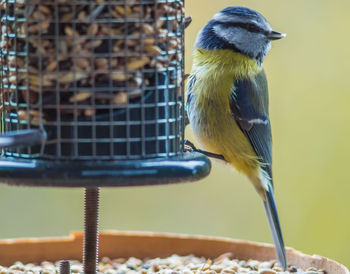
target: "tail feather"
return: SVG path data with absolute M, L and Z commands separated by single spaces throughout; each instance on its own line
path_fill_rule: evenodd
M 270 183 L 268 186 L 268 190 L 265 191 L 266 198 L 267 199 L 263 202 L 270 227 L 272 234 L 273 239 L 276 249 L 277 256 L 280 264 L 283 269 L 286 270 L 287 268 L 287 264 L 285 248 L 282 234 L 278 216 L 273 190 L 273 189 Z

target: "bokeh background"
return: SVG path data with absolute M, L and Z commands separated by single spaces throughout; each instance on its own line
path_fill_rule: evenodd
M 186 32 L 186 72 L 191 70 L 191 50 L 197 32 L 218 10 L 231 5 L 242 5 L 261 11 L 275 29 L 289 34 L 286 39 L 275 42 L 271 51 L 264 63 L 269 82 L 274 145 L 274 170 L 277 201 L 286 244 L 309 254 L 319 254 L 339 261 L 350 267 L 350 181 L 349 177 L 350 133 L 350 70 L 349 1 L 305 0 L 286 1 L 274 0 L 187 0 L 187 14 L 193 15 L 193 22 Z M 101 196 L 101 229 L 108 229 L 161 231 L 222 236 L 266 242 L 272 242 L 261 201 L 245 177 L 225 167 L 214 163 L 211 176 L 197 183 L 171 186 L 115 189 L 103 189 Z M 11 238 L 27 236 L 50 236 L 67 235 L 70 231 L 83 229 L 83 190 L 14 188 L 0 185 L 0 238 Z M 186 129 L 187 138 L 193 140 L 192 130 Z

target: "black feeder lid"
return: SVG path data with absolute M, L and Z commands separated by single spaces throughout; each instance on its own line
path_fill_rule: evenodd
M 0 159 L 0 183 L 11 185 L 41 187 L 122 187 L 152 185 L 170 184 L 196 181 L 208 175 L 211 168 L 210 160 L 205 156 L 196 152 L 185 152 L 182 156 L 142 160 L 116 161 L 97 161 L 54 162 L 38 160 L 10 159 Z

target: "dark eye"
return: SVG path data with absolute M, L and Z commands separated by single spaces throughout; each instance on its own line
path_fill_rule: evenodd
M 245 27 L 248 31 L 253 32 L 260 33 L 264 33 L 264 30 L 263 30 L 256 25 L 254 24 L 246 24 Z

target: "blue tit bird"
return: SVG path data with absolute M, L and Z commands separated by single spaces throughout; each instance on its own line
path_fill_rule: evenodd
M 262 199 L 272 233 L 278 259 L 281 266 L 286 270 L 287 266 L 285 249 L 278 216 L 274 195 L 272 171 L 272 143 L 268 104 L 268 86 L 262 63 L 271 46 L 271 41 L 283 38 L 287 35 L 273 30 L 268 22 L 259 12 L 243 7 L 228 7 L 215 14 L 199 33 L 193 51 L 193 65 L 187 88 L 187 113 L 190 124 L 202 150 L 207 152 L 211 155 L 218 155 L 235 168 L 247 176 Z

